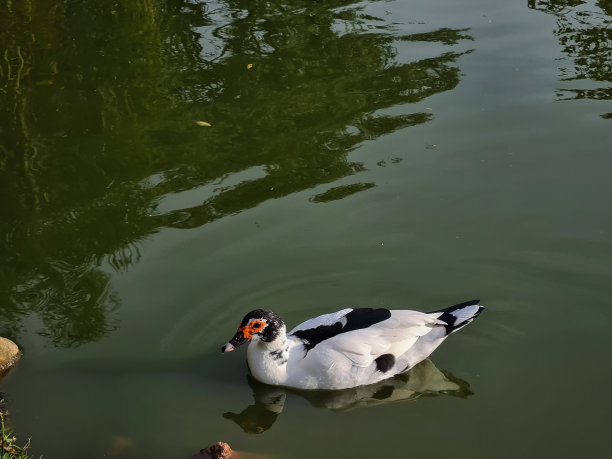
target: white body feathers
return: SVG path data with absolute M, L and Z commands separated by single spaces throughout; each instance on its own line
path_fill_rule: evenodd
M 272 340 L 253 339 L 248 348 L 247 357 L 250 371 L 257 380 L 269 384 L 305 389 L 340 389 L 375 383 L 408 370 L 429 356 L 444 340 L 451 333 L 470 323 L 483 309 L 476 300 L 431 313 L 425 313 L 407 310 L 363 309 L 347 309 L 307 320 L 287 333 L 281 320 Z

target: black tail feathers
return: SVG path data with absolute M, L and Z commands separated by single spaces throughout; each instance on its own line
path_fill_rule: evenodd
M 478 305 L 479 300 L 474 300 L 462 303 L 430 313 L 431 314 L 441 313 L 437 318 L 445 323 L 446 333 L 447 335 L 460 329 L 474 320 L 484 309 L 484 307 Z

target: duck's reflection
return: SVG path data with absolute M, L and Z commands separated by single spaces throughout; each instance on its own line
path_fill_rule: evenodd
M 239 413 L 226 412 L 223 416 L 234 421 L 247 433 L 261 433 L 270 428 L 283 410 L 286 398 L 288 393 L 296 394 L 308 400 L 313 406 L 326 408 L 337 411 L 343 411 L 386 403 L 412 401 L 424 397 L 429 397 L 441 394 L 459 397 L 466 397 L 473 394 L 470 390 L 467 382 L 455 377 L 449 373 L 439 370 L 428 358 L 408 372 L 375 384 L 342 390 L 326 390 L 306 391 L 294 390 L 289 388 L 270 386 L 259 382 L 248 376 L 248 382 L 253 391 L 254 403 Z

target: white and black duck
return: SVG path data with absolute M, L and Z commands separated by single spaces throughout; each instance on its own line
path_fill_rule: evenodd
M 407 310 L 373 309 L 369 308 L 347 309 L 309 319 L 287 333 L 284 322 L 274 312 L 260 309 L 249 312 L 242 321 L 235 336 L 222 347 L 222 352 L 228 352 L 249 341 L 247 356 L 249 368 L 254 378 L 264 383 L 301 389 L 342 389 L 371 384 L 407 371 L 426 358 L 451 334 L 473 321 L 484 308 L 474 300 L 429 313 Z

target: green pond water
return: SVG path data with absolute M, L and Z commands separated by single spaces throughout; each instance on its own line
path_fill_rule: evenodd
M 31 454 L 48 458 L 186 458 L 220 439 L 238 450 L 276 458 L 350 457 L 485 458 L 597 458 L 609 455 L 612 334 L 612 2 L 605 0 L 399 0 L 355 2 L 347 0 L 89 1 L 28 0 L 0 2 L 0 333 L 24 349 L 20 364 L 0 382 L 9 423 L 22 444 L 31 436 Z M 277 312 L 290 326 L 317 315 L 355 306 L 429 311 L 478 297 L 487 308 L 478 320 L 447 340 L 427 361 L 405 376 L 379 386 L 339 392 L 304 393 L 259 385 L 247 379 L 245 348 L 227 355 L 219 352 L 248 310 L 264 307 Z

